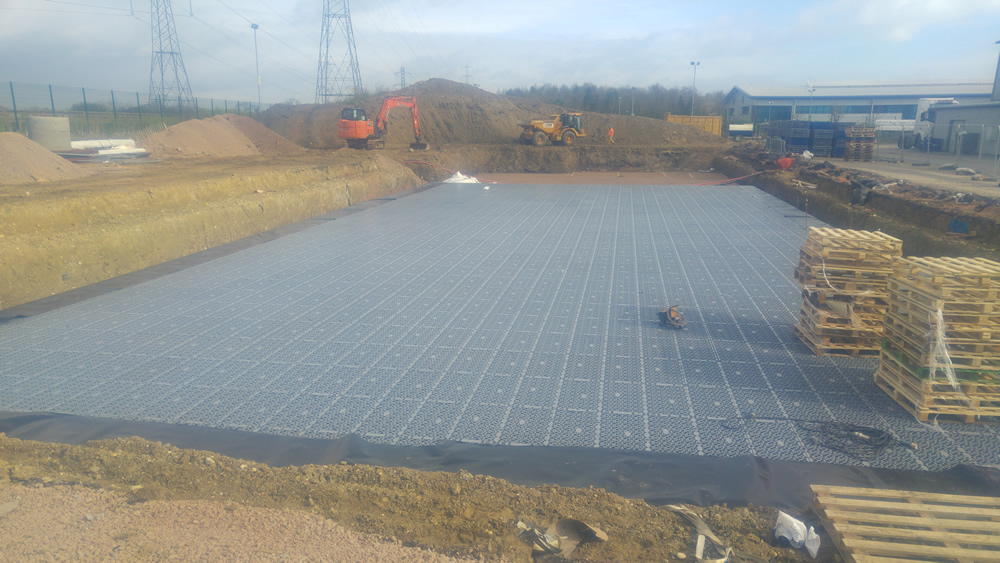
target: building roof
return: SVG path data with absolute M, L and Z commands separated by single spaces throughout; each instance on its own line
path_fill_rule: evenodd
M 815 90 L 812 94 L 813 99 L 856 97 L 861 98 L 884 97 L 940 97 L 991 96 L 993 89 L 993 80 L 945 81 L 873 82 L 869 83 L 849 82 L 814 83 L 795 86 L 734 86 L 726 99 L 738 92 L 753 98 L 810 98 L 810 88 Z
M 1000 108 L 1000 101 L 988 101 L 986 102 L 981 102 L 957 104 L 947 104 L 933 105 L 932 108 L 936 111 L 965 110 L 979 108 Z

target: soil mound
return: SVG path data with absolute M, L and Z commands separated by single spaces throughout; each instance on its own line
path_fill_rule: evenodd
M 0 185 L 30 184 L 40 182 L 74 179 L 89 175 L 92 171 L 77 165 L 55 154 L 39 144 L 18 133 L 2 132 L 0 136 Z
M 145 146 L 155 158 L 219 158 L 241 156 L 301 154 L 303 149 L 249 117 L 227 114 L 199 120 L 189 120 L 170 127 L 163 131 L 149 136 L 144 141 Z
M 449 144 L 517 144 L 521 129 L 516 122 L 532 118 L 537 118 L 572 109 L 518 99 L 489 93 L 473 86 L 442 79 L 431 79 L 398 91 L 371 98 L 360 105 L 373 120 L 377 115 L 383 100 L 390 96 L 413 96 L 417 98 L 423 136 L 431 146 Z M 688 126 L 650 118 L 610 115 L 585 112 L 583 120 L 588 137 L 579 139 L 580 144 L 596 144 L 607 143 L 606 133 L 609 126 L 614 127 L 616 144 L 661 145 L 689 144 L 722 146 L 727 142 L 721 138 Z M 280 105 L 273 107 L 262 115 L 261 121 L 270 128 L 302 146 L 314 148 L 339 148 L 347 145 L 337 137 L 337 124 L 342 105 Z M 385 144 L 391 147 L 406 146 L 415 139 L 408 109 L 400 107 L 390 111 Z
M 279 155 L 302 154 L 306 152 L 303 148 L 271 130 L 266 126 L 258 121 L 249 117 L 229 114 L 220 117 L 247 136 L 260 153 L 266 155 Z

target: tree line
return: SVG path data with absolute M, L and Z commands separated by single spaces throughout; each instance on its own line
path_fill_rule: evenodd
M 629 115 L 633 112 L 633 98 L 635 115 L 660 119 L 667 113 L 689 115 L 692 109 L 692 88 L 665 87 L 659 84 L 646 87 L 622 87 L 602 86 L 586 83 L 572 86 L 547 84 L 525 88 L 514 88 L 501 91 L 502 95 L 556 105 L 575 110 L 600 113 Z M 723 115 L 724 91 L 696 93 L 694 97 L 694 115 Z

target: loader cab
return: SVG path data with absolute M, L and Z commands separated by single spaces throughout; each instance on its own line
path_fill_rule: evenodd
M 345 120 L 354 121 L 367 121 L 366 113 L 364 109 L 356 108 L 344 108 L 341 112 L 341 119 Z
M 578 114 L 561 114 L 560 119 L 563 127 L 568 128 L 572 128 L 581 133 L 582 135 L 583 131 L 581 116 Z

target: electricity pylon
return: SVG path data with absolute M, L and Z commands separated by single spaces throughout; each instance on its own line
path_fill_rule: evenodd
M 343 100 L 362 93 L 362 86 L 348 0 L 324 0 L 324 4 L 315 103 L 319 104 Z
M 174 22 L 171 0 L 151 0 L 151 13 L 152 55 L 150 76 L 149 101 L 179 99 L 183 102 L 193 102 L 193 95 L 181 54 Z

